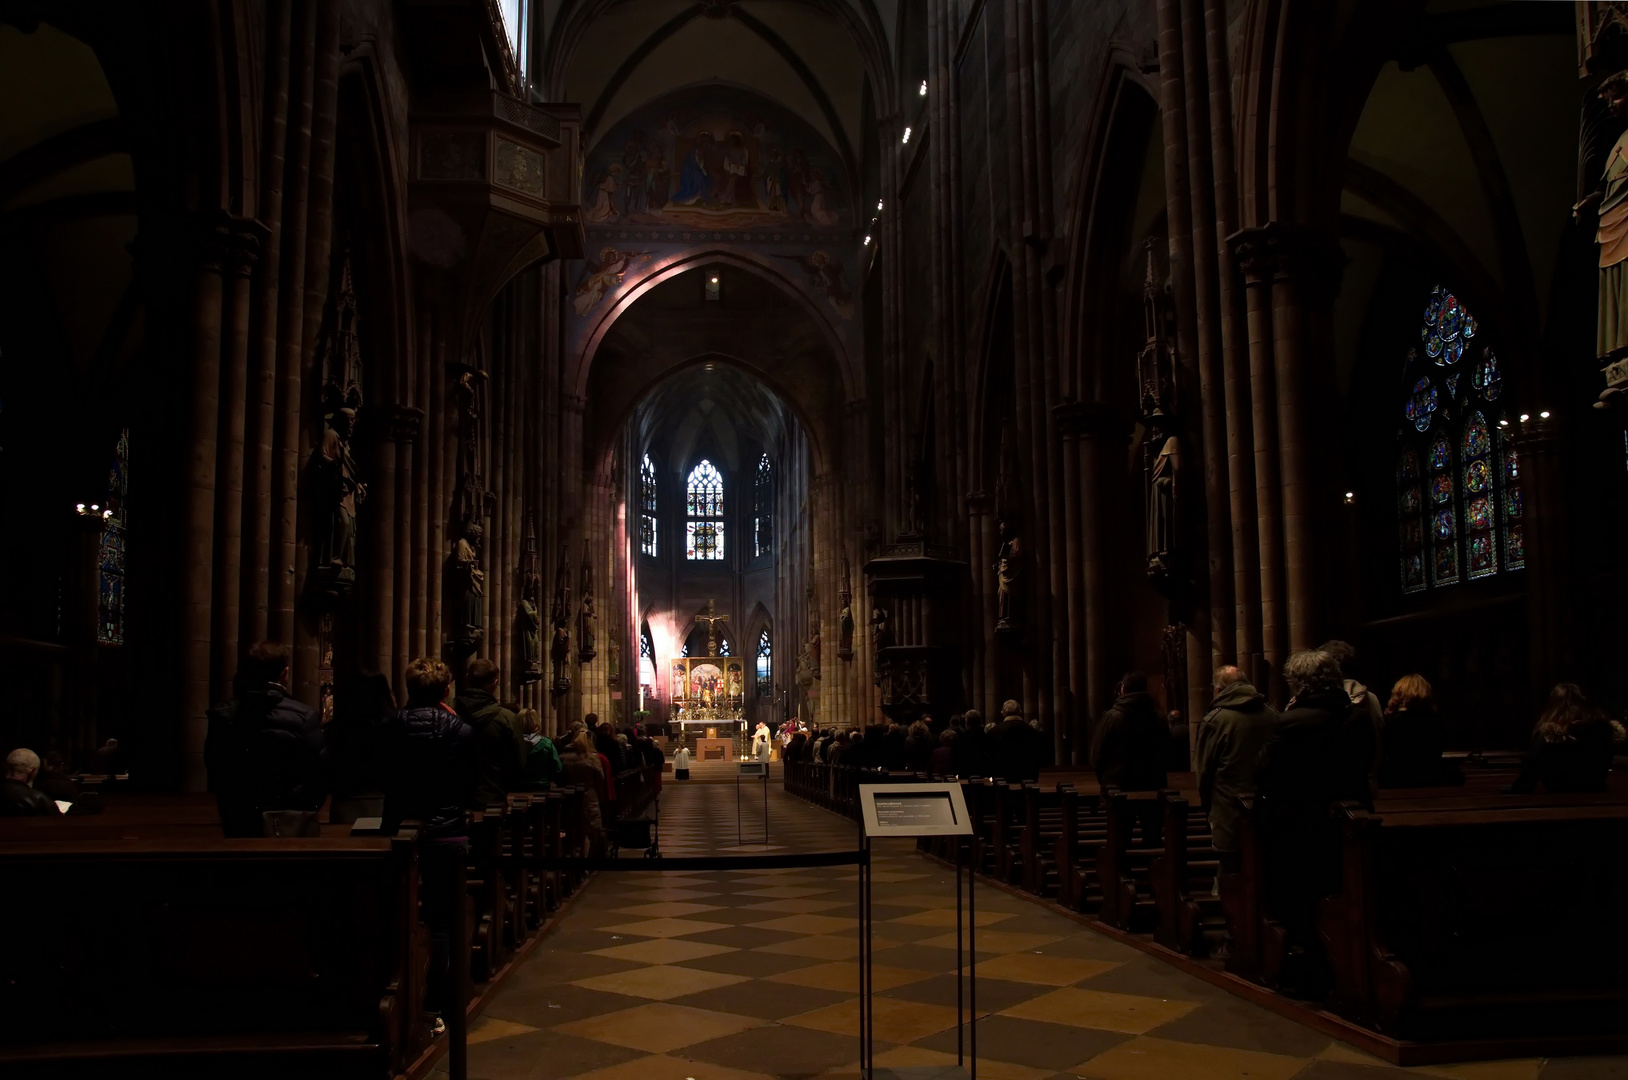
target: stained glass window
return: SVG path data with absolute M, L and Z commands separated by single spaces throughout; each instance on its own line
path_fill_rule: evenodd
M 764 629 L 760 634 L 757 646 L 756 673 L 758 692 L 762 696 L 772 693 L 772 646 L 768 630 Z
M 765 452 L 758 463 L 754 488 L 754 556 L 761 557 L 771 553 L 773 543 L 772 514 L 772 470 L 768 456 Z
M 1425 302 L 1419 345 L 1407 350 L 1403 373 L 1396 475 L 1400 576 L 1404 594 L 1488 577 L 1524 566 L 1517 465 L 1498 404 L 1502 393 L 1502 375 L 1495 352 L 1480 339 L 1477 321 L 1456 295 L 1438 285 Z
M 647 453 L 642 459 L 640 477 L 641 493 L 640 544 L 641 551 L 647 556 L 654 557 L 658 554 L 657 537 L 657 481 L 655 468 Z
M 689 519 L 686 524 L 686 558 L 696 561 L 718 561 L 724 558 L 723 494 L 723 478 L 709 460 L 702 459 L 689 474 L 686 489 L 686 508 Z
M 110 470 L 98 559 L 98 641 L 107 644 L 123 644 L 125 608 L 125 542 L 127 523 L 128 470 L 129 431 L 125 429 L 117 441 Z

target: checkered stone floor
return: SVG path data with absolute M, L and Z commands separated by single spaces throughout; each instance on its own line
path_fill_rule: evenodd
M 469 1074 L 481 1080 L 858 1080 L 857 882 L 852 867 L 807 870 L 601 873 L 470 1029 Z M 980 887 L 978 902 L 978 1072 L 991 1080 L 1385 1080 L 1413 1075 L 1472 1080 L 1628 1080 L 1628 1059 L 1520 1060 L 1401 1070 L 1210 986 L 1024 898 Z M 877 1065 L 898 1067 L 951 1064 L 957 1052 L 953 877 L 902 841 L 879 845 L 874 864 Z M 667 856 L 763 851 L 766 845 L 737 843 L 733 782 L 669 783 L 661 802 L 661 850 Z M 781 793 L 777 777 L 769 786 L 770 852 L 850 850 L 856 841 L 852 824 Z M 755 838 L 762 840 L 762 786 L 756 783 L 741 799 L 756 798 Z

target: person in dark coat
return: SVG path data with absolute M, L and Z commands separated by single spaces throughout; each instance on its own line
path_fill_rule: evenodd
M 1104 787 L 1113 786 L 1125 791 L 1155 791 L 1166 787 L 1170 740 L 1167 719 L 1157 703 L 1147 691 L 1147 676 L 1131 671 L 1122 678 L 1115 702 L 1099 719 L 1093 745 L 1092 760 L 1097 777 Z
M 1215 848 L 1225 871 L 1236 871 L 1240 844 L 1238 834 L 1244 812 L 1242 800 L 1256 794 L 1256 769 L 1262 748 L 1280 716 L 1236 666 L 1223 666 L 1214 672 L 1212 704 L 1197 729 L 1195 770 L 1202 802 L 1207 811 Z
M 290 654 L 287 645 L 263 640 L 251 648 L 238 674 L 238 696 L 209 710 L 205 754 L 210 787 L 215 793 L 225 835 L 237 837 L 258 837 L 264 834 L 263 812 L 284 810 L 316 811 L 327 796 L 325 769 L 325 735 L 319 714 L 312 707 L 292 698 L 286 689 Z
M 955 745 L 961 737 L 961 730 L 955 727 L 948 727 L 939 735 L 940 745 L 933 750 L 929 758 L 928 771 L 930 775 L 941 778 L 957 775 L 955 769 Z
M 590 712 L 584 718 L 584 722 L 590 733 L 596 751 L 604 757 L 610 768 L 613 776 L 626 768 L 625 749 L 610 724 L 601 724 L 598 715 Z
M 49 795 L 35 789 L 33 785 L 40 768 L 40 759 L 34 752 L 25 748 L 19 748 L 10 752 L 5 759 L 5 772 L 0 781 L 0 816 L 45 816 L 58 814 L 59 809 Z
M 929 766 L 930 758 L 936 747 L 936 740 L 931 736 L 930 718 L 924 717 L 915 721 L 910 727 L 905 739 L 905 768 L 912 772 L 926 772 Z
M 1570 793 L 1606 790 L 1613 757 L 1613 744 L 1622 741 L 1622 728 L 1593 704 L 1576 684 L 1560 683 L 1551 691 L 1547 707 L 1538 721 L 1519 776 L 1507 791 L 1515 793 L 1533 792 L 1540 783 L 1547 793 Z
M 74 778 L 63 755 L 55 750 L 47 752 L 41 766 L 32 783 L 34 789 L 42 793 L 55 802 L 73 803 L 79 799 L 79 784 Z
M 1409 674 L 1394 683 L 1384 714 L 1383 737 L 1378 783 L 1379 788 L 1406 788 L 1456 785 L 1464 782 L 1463 773 L 1443 760 L 1445 729 L 1429 682 L 1417 674 Z
M 1327 990 L 1329 974 L 1323 951 L 1314 931 L 1315 901 L 1339 889 L 1339 828 L 1330 806 L 1343 800 L 1370 807 L 1370 768 L 1374 753 L 1374 732 L 1365 704 L 1352 700 L 1335 657 L 1318 649 L 1293 653 L 1283 667 L 1283 675 L 1293 697 L 1263 744 L 1255 775 L 1262 806 L 1256 816 L 1265 853 L 1267 908 L 1285 927 L 1289 952 L 1282 976 L 1285 994 L 1316 1000 Z
M 445 823 L 461 817 L 474 798 L 473 731 L 447 702 L 453 679 L 448 666 L 436 658 L 417 658 L 406 668 L 407 703 L 386 726 L 382 740 L 386 748 L 385 813 L 387 827 L 408 819 Z
M 496 695 L 501 680 L 499 666 L 489 659 L 477 658 L 468 664 L 462 689 L 456 700 L 456 711 L 473 732 L 474 808 L 502 804 L 510 793 L 527 788 L 524 771 L 529 752 L 517 716 L 498 701 Z
M 987 748 L 987 737 L 981 712 L 975 709 L 969 709 L 964 716 L 964 728 L 953 746 L 954 774 L 961 777 L 990 776 Z
M 1039 779 L 1040 770 L 1047 757 L 1045 735 L 1023 718 L 1019 704 L 1014 700 L 1007 700 L 1002 707 L 1002 720 L 993 733 L 995 775 L 1013 783 Z

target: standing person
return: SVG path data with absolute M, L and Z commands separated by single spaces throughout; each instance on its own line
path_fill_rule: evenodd
M 33 785 L 40 768 L 40 759 L 33 751 L 25 748 L 17 748 L 6 756 L 4 777 L 0 781 L 0 816 L 41 816 L 58 814 L 59 809 L 49 796 L 35 789 Z
M 1167 719 L 1147 689 L 1147 676 L 1137 672 L 1129 672 L 1121 679 L 1116 700 L 1099 720 L 1093 744 L 1092 760 L 1099 782 L 1105 787 L 1111 785 L 1125 791 L 1156 791 L 1166 786 L 1170 736 Z
M 969 709 L 964 715 L 964 729 L 953 746 L 954 775 L 965 777 L 990 775 L 984 719 L 978 709 Z
M 1372 756 L 1368 771 L 1370 799 L 1379 786 L 1378 776 L 1383 754 L 1383 733 L 1386 719 L 1383 705 L 1379 698 L 1354 676 L 1354 665 L 1357 655 L 1355 647 L 1338 639 L 1327 642 L 1318 649 L 1331 656 L 1341 670 L 1343 687 L 1353 705 L 1360 707 L 1350 718 L 1353 738 L 1371 744 Z
M 427 657 L 411 660 L 405 672 L 407 703 L 386 726 L 381 738 L 385 748 L 385 825 L 394 826 L 407 819 L 423 820 L 427 825 L 451 827 L 463 823 L 465 809 L 474 801 L 473 732 L 448 702 L 453 680 L 450 668 L 437 658 Z
M 1444 761 L 1445 731 L 1430 684 L 1422 675 L 1409 674 L 1394 683 L 1384 714 L 1384 736 L 1378 780 L 1379 788 L 1407 788 L 1463 784 L 1463 774 Z
M 602 764 L 604 757 L 596 751 L 586 726 L 577 726 L 559 748 L 562 767 L 562 783 L 581 786 L 587 789 L 584 805 L 584 821 L 590 844 L 591 853 L 597 856 L 603 852 L 605 844 L 605 818 L 604 813 L 606 785 Z
M 475 781 L 474 797 L 477 807 L 502 804 L 509 792 L 522 790 L 525 786 L 524 769 L 530 752 L 515 714 L 497 701 L 496 694 L 501 680 L 499 666 L 489 659 L 478 658 L 468 663 L 463 686 L 456 700 L 456 711 L 473 732 L 472 752 Z
M 285 644 L 264 640 L 250 648 L 236 680 L 239 692 L 232 700 L 209 709 L 205 759 L 226 836 L 257 837 L 264 835 L 263 812 L 281 810 L 318 811 L 327 795 L 325 771 L 325 736 L 319 714 L 311 707 L 290 697 L 287 687 L 290 651 Z
M 1212 704 L 1197 730 L 1195 770 L 1202 802 L 1206 809 L 1222 872 L 1236 872 L 1239 866 L 1239 832 L 1245 811 L 1242 800 L 1256 794 L 1256 769 L 1262 748 L 1280 716 L 1236 666 L 1222 666 L 1214 671 Z
M 930 755 L 927 770 L 930 775 L 941 779 L 955 775 L 955 747 L 962 733 L 957 727 L 946 727 L 939 737 L 940 745 L 933 749 Z
M 360 807 L 365 800 L 378 798 L 383 785 L 381 733 L 399 709 L 389 679 L 379 672 L 357 672 L 340 678 L 335 688 L 333 719 L 326 731 L 329 766 L 335 813 L 351 808 L 362 814 L 377 813 Z M 330 820 L 344 820 L 339 816 L 330 815 Z
M 1609 718 L 1586 697 L 1581 687 L 1572 683 L 1560 683 L 1549 694 L 1548 703 L 1536 726 L 1518 778 L 1507 790 L 1513 793 L 1533 792 L 1539 784 L 1550 794 L 1606 790 L 1613 757 L 1613 743 L 1623 741 L 1623 727 Z
M 1007 700 L 1002 707 L 1002 719 L 990 738 L 993 774 L 1014 783 L 1026 780 L 1038 780 L 1044 754 L 1043 737 L 1024 718 L 1017 700 Z
M 1369 764 L 1372 760 L 1371 725 L 1362 704 L 1354 704 L 1343 682 L 1342 670 L 1333 655 L 1318 649 L 1293 653 L 1281 669 L 1293 698 L 1267 737 L 1255 771 L 1261 805 L 1257 817 L 1266 858 L 1267 907 L 1285 926 L 1289 955 L 1284 964 L 1283 991 L 1293 996 L 1318 999 L 1328 986 L 1329 971 L 1313 926 L 1316 900 L 1338 888 L 1339 879 L 1339 829 L 1329 810 L 1331 803 L 1350 800 L 1369 807 Z
M 905 766 L 908 771 L 922 773 L 928 771 L 931 757 L 936 747 L 936 741 L 931 734 L 931 719 L 925 716 L 910 724 L 905 743 Z
M 613 776 L 625 769 L 625 755 L 624 750 L 613 729 L 609 724 L 601 724 L 598 715 L 590 712 L 584 718 L 584 722 L 597 752 L 605 758 L 609 776 Z
M 770 735 L 766 722 L 759 721 L 754 731 L 752 739 L 752 756 L 755 761 L 768 761 L 770 756 Z
M 690 778 L 691 755 L 686 745 L 681 742 L 673 757 L 674 773 L 675 780 L 684 781 Z
M 527 708 L 517 714 L 526 750 L 523 773 L 527 789 L 534 791 L 548 791 L 561 771 L 561 760 L 552 740 L 541 733 L 541 716 L 537 709 Z

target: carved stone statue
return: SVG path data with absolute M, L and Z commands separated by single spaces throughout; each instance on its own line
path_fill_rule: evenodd
M 879 603 L 873 606 L 870 620 L 872 631 L 872 640 L 878 662 L 880 662 L 882 651 L 893 646 L 893 641 L 889 621 L 889 615 L 886 609 Z
M 562 546 L 556 572 L 556 589 L 550 619 L 552 629 L 550 653 L 552 664 L 552 689 L 555 694 L 564 694 L 570 687 L 570 679 L 566 667 L 570 652 L 569 607 L 569 584 L 564 551 Z
M 1016 628 L 1016 612 L 1019 590 L 1024 570 L 1024 545 L 1015 525 L 1010 521 L 1002 519 L 998 525 L 1000 544 L 995 565 L 997 576 L 997 632 L 1010 632 Z
M 1176 506 L 1178 479 L 1181 469 L 1180 440 L 1173 434 L 1167 433 L 1167 419 L 1157 411 L 1150 419 L 1148 446 L 1159 446 L 1148 472 L 1147 519 L 1147 564 L 1150 575 L 1164 576 L 1169 573 L 1174 560 L 1173 554 L 1176 544 Z
M 541 647 L 540 576 L 535 571 L 527 573 L 519 604 L 519 628 L 522 656 L 522 683 L 537 682 L 542 676 Z
M 1597 355 L 1602 359 L 1617 359 L 1628 353 L 1628 130 L 1623 130 L 1606 155 L 1595 190 L 1580 200 L 1574 208 L 1574 215 L 1581 220 L 1585 211 L 1593 209 L 1599 214 L 1595 240 L 1599 246 L 1599 282 L 1597 328 Z M 1628 72 L 1619 72 L 1604 79 L 1597 91 L 1607 116 L 1597 118 L 1592 127 L 1621 125 L 1628 112 Z
M 853 645 L 855 622 L 852 610 L 852 594 L 851 573 L 848 558 L 843 556 L 843 585 L 840 597 L 841 606 L 838 617 L 839 639 L 838 657 L 844 661 L 851 661 L 853 657 Z
M 465 525 L 464 533 L 455 543 L 453 562 L 459 578 L 462 626 L 456 640 L 469 645 L 477 643 L 484 637 L 484 614 L 485 574 L 480 562 L 480 546 L 484 532 L 479 524 L 472 522 Z
M 810 636 L 805 648 L 810 659 L 814 678 L 821 678 L 821 638 L 819 621 L 817 613 L 811 612 L 810 617 L 811 621 Z
M 357 467 L 348 447 L 354 431 L 356 413 L 354 409 L 347 407 L 335 410 L 317 449 L 313 453 L 309 464 L 313 496 L 318 505 L 317 568 L 324 587 L 345 590 L 355 583 L 355 547 L 357 506 L 366 498 L 366 486 L 359 481 Z

